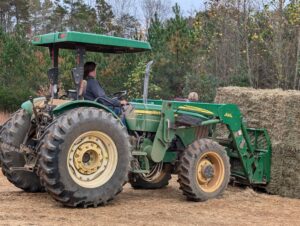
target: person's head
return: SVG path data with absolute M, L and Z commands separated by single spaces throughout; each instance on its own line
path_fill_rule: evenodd
M 93 62 L 86 62 L 84 65 L 84 78 L 88 77 L 86 76 L 96 77 L 96 64 Z
M 198 94 L 195 92 L 191 92 L 190 94 L 189 92 L 188 99 L 190 101 L 198 101 L 199 99 Z

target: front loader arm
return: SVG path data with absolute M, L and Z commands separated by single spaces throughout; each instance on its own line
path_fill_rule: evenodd
M 243 121 L 243 118 L 239 109 L 235 104 L 214 104 L 191 102 L 161 101 L 162 106 L 160 123 L 156 134 L 151 153 L 152 160 L 156 162 L 162 161 L 172 139 L 176 136 L 180 137 L 183 141 L 184 145 L 187 146 L 197 139 L 196 134 L 197 128 L 214 124 L 221 123 L 226 125 L 230 133 L 230 137 L 233 141 L 225 147 L 230 158 L 239 161 L 242 167 L 242 170 L 233 170 L 232 175 L 236 177 L 242 178 L 245 183 L 250 184 L 265 184 L 269 182 L 270 178 L 270 165 L 271 151 L 270 142 L 268 138 L 267 132 L 261 133 L 261 139 L 265 139 L 269 145 L 262 148 L 255 147 L 253 139 L 249 134 L 248 129 Z M 195 126 L 179 127 L 175 126 L 177 118 L 182 114 L 190 115 L 192 116 L 201 118 L 201 123 Z

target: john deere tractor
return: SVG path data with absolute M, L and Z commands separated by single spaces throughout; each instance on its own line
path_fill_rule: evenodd
M 50 82 L 50 93 L 48 97 L 29 98 L 21 107 L 3 126 L 1 132 L 1 149 L 2 171 L 11 183 L 27 192 L 38 192 L 46 190 L 54 199 L 67 206 L 76 207 L 86 207 L 103 205 L 110 201 L 119 193 L 126 182 L 129 182 L 134 189 L 157 189 L 167 186 L 172 174 L 177 174 L 181 190 L 188 200 L 203 201 L 220 196 L 224 191 L 230 181 L 255 187 L 264 187 L 270 182 L 271 147 L 269 138 L 266 130 L 247 128 L 239 109 L 236 105 L 149 99 L 147 91 L 151 61 L 148 65 L 144 83 L 144 93 L 141 99 L 133 100 L 125 107 L 120 115 L 116 115 L 112 108 L 102 104 L 101 97 L 93 101 L 83 100 L 84 92 L 83 68 L 86 51 L 110 53 L 131 53 L 151 50 L 150 43 L 95 34 L 74 32 L 59 32 L 34 37 L 32 44 L 49 48 L 53 68 L 48 71 Z M 74 50 L 77 64 L 71 72 L 75 86 L 74 90 L 69 90 L 67 95 L 59 97 L 57 87 L 59 75 L 58 55 L 60 49 Z M 225 125 L 230 134 L 221 140 L 216 135 L 216 127 L 220 124 Z M 126 92 L 122 91 L 113 96 L 117 99 L 123 98 Z

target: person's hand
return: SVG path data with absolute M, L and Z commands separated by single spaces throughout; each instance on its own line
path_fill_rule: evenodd
M 120 103 L 122 105 L 127 105 L 129 103 L 125 100 L 121 100 Z

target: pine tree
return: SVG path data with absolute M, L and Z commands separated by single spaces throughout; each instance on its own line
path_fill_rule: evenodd
M 39 34 L 43 22 L 42 17 L 42 8 L 40 0 L 30 0 L 29 2 L 29 6 L 30 20 L 32 36 L 33 35 Z
M 96 10 L 90 6 L 86 4 L 83 0 L 64 0 L 64 5 L 66 5 L 66 8 L 69 16 L 67 20 L 67 25 L 70 30 L 83 31 L 87 32 L 91 32 L 95 31 L 97 22 L 96 18 Z
M 54 32 L 57 31 L 64 31 L 66 28 L 66 16 L 68 12 L 67 11 L 65 7 L 61 4 L 59 0 L 57 0 L 55 3 L 52 15 L 51 14 L 50 23 L 52 28 L 50 29 Z
M 7 32 L 12 30 L 13 28 L 13 23 L 11 15 L 11 7 L 8 1 L 0 1 L 0 24 L 4 32 Z
M 110 5 L 104 0 L 96 0 L 96 11 L 98 24 L 97 28 L 98 26 L 99 33 L 113 33 L 117 27 L 113 24 L 114 16 L 111 5 Z

